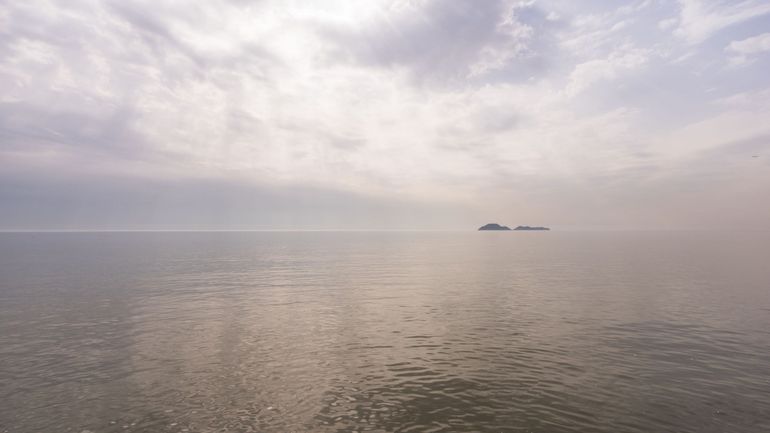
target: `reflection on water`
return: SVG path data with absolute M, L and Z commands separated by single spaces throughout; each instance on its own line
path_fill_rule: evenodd
M 770 237 L 765 233 L 467 233 L 289 232 L 285 233 L 88 233 L 0 234 L 0 432 L 124 431 L 215 432 L 513 431 L 550 432 L 770 432 Z

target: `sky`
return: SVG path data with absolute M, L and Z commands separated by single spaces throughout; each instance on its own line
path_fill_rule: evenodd
M 770 229 L 770 2 L 763 0 L 645 0 L 625 1 L 573 0 L 375 0 L 365 1 L 217 0 L 195 1 L 161 0 L 0 0 L 0 230 L 73 229 L 473 229 L 490 221 L 508 225 L 543 225 L 566 229 Z

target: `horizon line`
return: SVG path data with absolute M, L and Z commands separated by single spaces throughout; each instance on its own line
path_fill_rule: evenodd
M 416 228 L 400 228 L 396 229 L 378 228 L 364 228 L 360 229 L 340 228 L 315 229 L 311 228 L 305 229 L 278 228 L 262 229 L 215 229 L 211 228 L 191 229 L 89 229 L 82 228 L 74 229 L 47 229 L 35 228 L 33 229 L 0 229 L 0 233 L 175 233 L 225 233 L 268 232 L 475 232 L 484 230 L 464 228 L 432 229 Z M 710 231 L 753 232 L 766 232 L 770 230 L 766 228 L 698 228 L 620 228 L 607 227 L 556 228 L 551 227 L 550 232 L 592 232 L 596 231 L 603 232 L 634 231 L 658 231 L 662 232 L 681 231 L 693 232 Z M 513 232 L 518 230 L 507 230 Z

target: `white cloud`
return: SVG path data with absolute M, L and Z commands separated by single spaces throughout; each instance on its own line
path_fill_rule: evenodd
M 595 59 L 576 65 L 569 77 L 569 81 L 565 91 L 567 95 L 574 97 L 582 92 L 589 87 L 595 84 L 615 79 L 623 73 L 635 70 L 645 65 L 649 59 L 649 51 L 642 49 L 625 47 L 612 53 L 607 58 Z
M 678 18 L 667 18 L 658 22 L 658 27 L 662 30 L 668 30 L 676 26 L 678 22 Z
M 621 6 L 602 13 L 579 14 L 572 19 L 570 25 L 560 36 L 560 43 L 567 52 L 578 57 L 587 58 L 594 58 L 604 55 L 609 51 L 616 49 L 620 46 L 632 43 L 630 31 L 639 18 L 640 12 L 648 8 L 652 3 L 648 1 L 640 1 Z
M 679 0 L 681 7 L 679 25 L 673 33 L 683 38 L 690 44 L 697 44 L 707 39 L 713 34 L 727 27 L 770 13 L 770 2 L 759 0 L 728 1 L 720 0 Z
M 752 63 L 756 55 L 770 51 L 770 33 L 765 33 L 737 41 L 732 41 L 724 50 L 731 54 L 732 54 L 729 60 L 731 66 L 743 66 Z
M 715 71 L 701 64 L 725 54 L 720 47 L 711 52 L 690 42 L 764 9 L 755 1 L 695 9 L 705 17 L 727 11 L 727 19 L 698 22 L 668 18 L 674 12 L 657 2 L 633 1 L 601 11 L 580 2 L 541 2 L 335 1 L 322 4 L 277 1 L 249 2 L 215 1 L 194 6 L 165 0 L 142 3 L 73 0 L 66 8 L 53 2 L 19 2 L 0 7 L 0 23 L 7 27 L 0 42 L 0 157 L 6 167 L 24 167 L 43 181 L 53 173 L 99 174 L 101 180 L 114 173 L 139 179 L 239 179 L 268 189 L 297 185 L 351 193 L 361 197 L 408 198 L 424 203 L 449 202 L 485 209 L 500 206 L 535 215 L 538 209 L 560 209 L 566 201 L 613 205 L 617 196 L 642 193 L 648 179 L 657 176 L 661 168 L 675 167 L 681 180 L 691 175 L 684 163 L 731 140 L 745 140 L 763 134 L 760 118 L 767 110 L 706 103 L 723 95 L 718 82 L 731 79 L 732 70 Z M 768 47 L 766 34 L 732 42 L 725 52 L 751 60 Z M 684 40 L 648 30 L 659 23 L 663 29 L 679 24 Z M 686 55 L 689 62 L 662 62 L 661 49 L 672 59 Z M 676 100 L 681 113 L 668 108 Z M 700 61 L 697 77 L 690 67 Z
M 770 33 L 765 33 L 763 34 L 747 38 L 743 40 L 731 42 L 727 48 L 728 51 L 746 55 L 759 53 L 761 52 L 770 51 Z

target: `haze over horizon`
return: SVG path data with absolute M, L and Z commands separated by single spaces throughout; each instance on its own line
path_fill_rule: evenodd
M 201 2 L 92 0 L 0 2 L 0 229 L 182 229 L 475 228 L 486 223 L 581 228 L 770 228 L 770 5 L 767 1 L 653 0 L 618 2 L 550 0 L 532 1 L 346 1 L 306 2 L 223 0 Z

